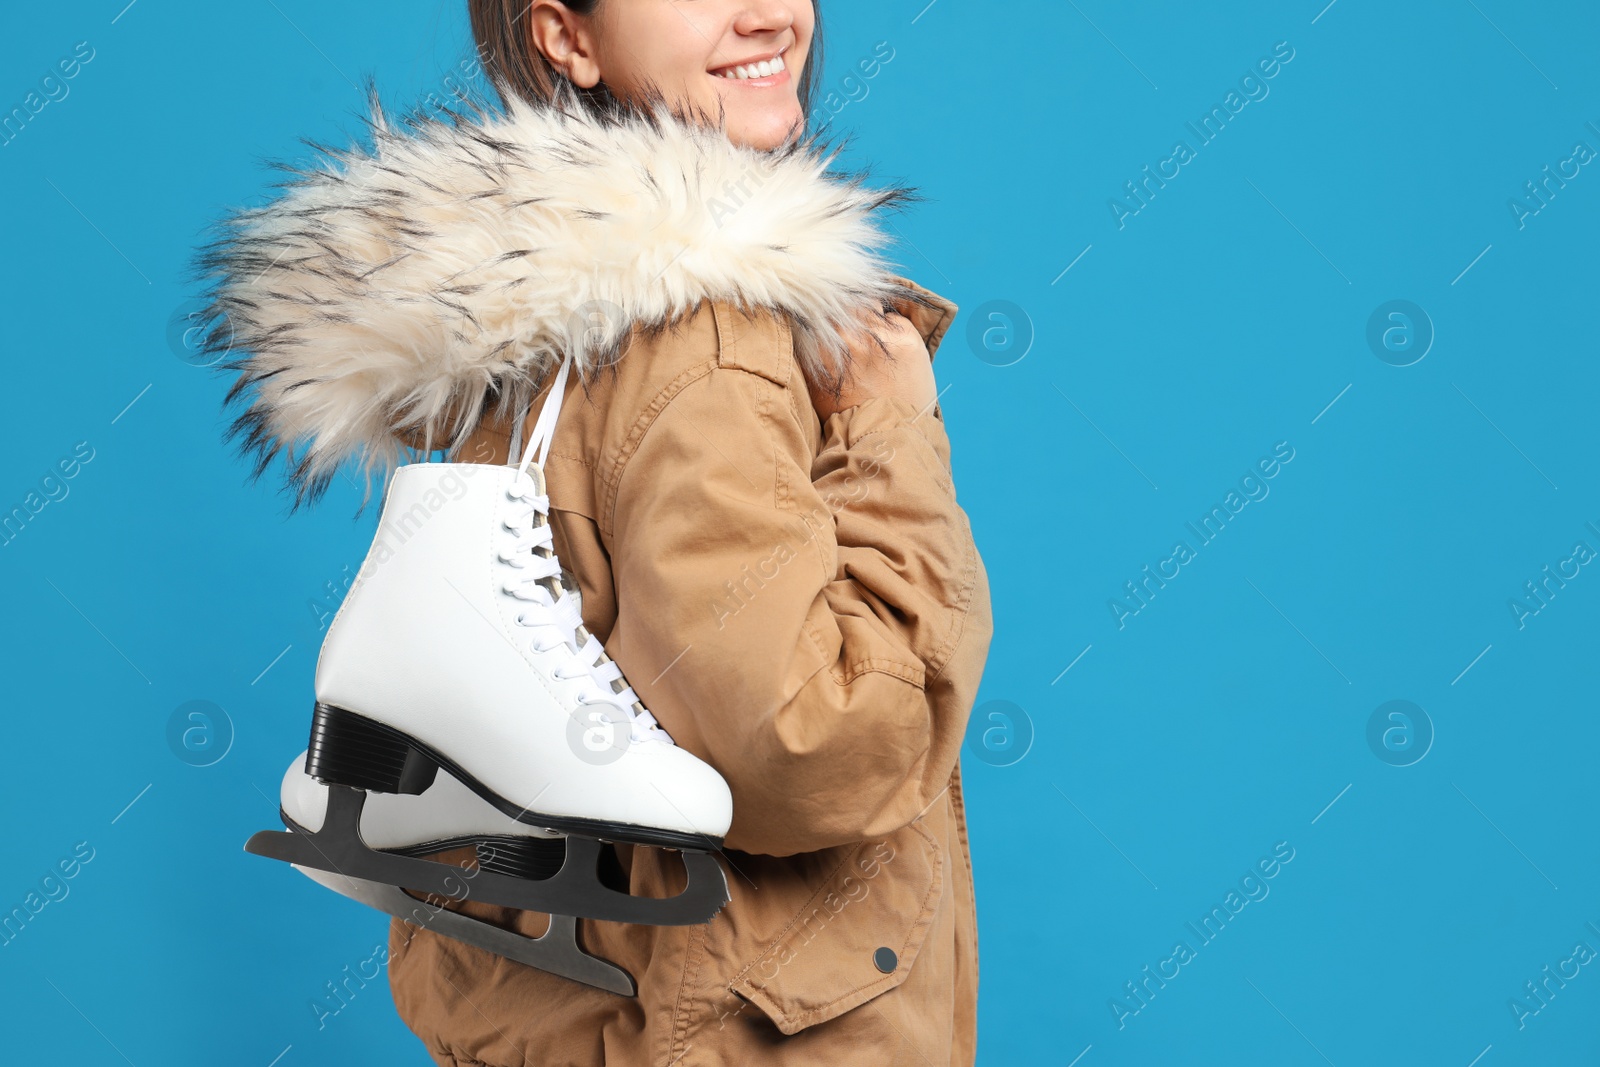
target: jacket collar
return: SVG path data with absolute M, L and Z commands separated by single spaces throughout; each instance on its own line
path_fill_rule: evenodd
M 735 146 L 717 129 L 686 121 L 657 100 L 647 109 L 596 114 L 567 99 L 537 105 L 515 98 L 499 113 L 469 102 L 469 114 L 407 115 L 404 129 L 392 126 L 370 93 L 372 145 L 339 150 L 315 144 L 331 166 L 292 168 L 276 200 L 226 216 L 196 258 L 196 275 L 214 283 L 203 318 L 205 349 L 237 376 L 225 401 L 246 405 L 228 430 L 260 475 L 281 453 L 298 505 L 320 498 L 341 462 L 357 456 L 370 472 L 400 460 L 400 436 L 450 450 L 467 440 L 490 400 L 525 401 L 569 349 L 579 374 L 617 360 L 633 328 L 662 329 L 709 298 L 786 314 L 792 322 L 797 354 L 809 373 L 835 374 L 847 358 L 838 332 L 862 310 L 887 302 L 929 306 L 928 293 L 890 272 L 876 215 L 919 197 L 908 187 L 867 188 L 860 177 L 829 172 L 835 154 L 813 135 L 768 153 Z

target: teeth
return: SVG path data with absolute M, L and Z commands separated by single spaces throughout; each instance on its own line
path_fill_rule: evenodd
M 754 78 L 767 77 L 787 69 L 781 54 L 773 59 L 753 64 L 739 66 L 718 72 L 718 76 L 732 80 L 748 80 Z

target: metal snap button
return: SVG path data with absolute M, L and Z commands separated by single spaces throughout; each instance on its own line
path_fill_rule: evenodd
M 888 947 L 880 947 L 874 952 L 873 962 L 880 971 L 887 974 L 895 971 L 898 961 L 896 953 Z

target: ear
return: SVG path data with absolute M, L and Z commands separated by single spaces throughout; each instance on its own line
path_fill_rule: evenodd
M 600 80 L 600 71 L 596 59 L 595 40 L 590 18 L 575 13 L 559 0 L 534 0 L 527 14 L 530 43 L 559 72 L 580 88 L 593 88 Z

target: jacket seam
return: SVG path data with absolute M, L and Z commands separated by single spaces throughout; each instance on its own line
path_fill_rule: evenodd
M 553 450 L 547 455 L 547 460 L 560 459 L 568 460 L 587 469 L 594 469 L 594 464 L 581 454 L 563 451 L 559 452 Z M 511 457 L 509 462 L 519 462 L 521 457 Z M 509 437 L 506 442 L 509 444 Z
M 837 673 L 830 672 L 835 682 L 841 685 L 847 685 L 862 675 L 868 673 L 880 673 L 892 676 L 913 685 L 920 691 L 925 691 L 925 669 L 886 657 L 871 657 L 866 659 L 851 662 L 842 676 Z
M 674 1064 L 683 1053 L 678 1051 L 680 1043 L 685 1041 L 691 1028 L 691 1011 L 686 1002 L 691 984 L 698 980 L 699 972 L 704 955 L 703 951 L 707 937 L 707 925 L 703 924 L 692 929 L 686 949 L 684 964 L 674 1005 L 672 1028 L 667 1050 L 668 1064 Z
M 815 629 L 808 618 L 802 622 L 802 629 L 806 636 L 823 660 L 825 666 L 831 661 L 823 638 Z
M 960 777 L 959 755 L 952 772 L 951 793 L 953 799 L 952 814 L 955 820 L 958 839 L 968 879 L 968 899 L 975 958 L 977 954 L 976 880 L 973 867 L 966 823 L 964 795 Z
M 789 389 L 786 384 L 785 390 L 789 395 L 789 406 L 797 426 L 804 428 L 805 423 L 800 397 L 801 391 L 797 389 Z M 791 350 L 789 358 L 789 375 L 792 379 L 795 370 L 799 369 L 803 379 L 804 371 L 798 367 L 798 359 Z M 812 413 L 816 428 L 820 430 L 821 421 L 812 405 Z
M 964 633 L 971 614 L 972 595 L 976 586 L 978 555 L 969 522 L 962 522 L 966 529 L 967 561 L 965 582 L 958 600 L 949 638 L 928 662 L 930 671 L 928 678 L 929 685 L 940 676 L 952 657 L 954 651 Z
M 774 477 L 773 503 L 776 509 L 783 510 L 779 505 L 779 498 L 787 493 L 787 476 L 784 472 L 784 465 L 781 461 L 779 443 L 776 435 L 773 431 L 771 412 L 773 405 L 769 381 L 757 372 L 746 372 L 756 374 L 759 380 L 753 384 L 758 398 L 756 412 L 757 418 L 766 436 L 770 459 L 773 465 Z
M 955 316 L 948 308 L 940 307 L 941 316 L 939 320 L 930 331 L 926 342 L 930 349 L 930 362 L 941 346 L 944 338 Z
M 780 459 L 777 437 L 768 426 L 768 439 L 774 464 L 775 480 L 775 504 L 780 511 L 797 515 L 789 473 Z

